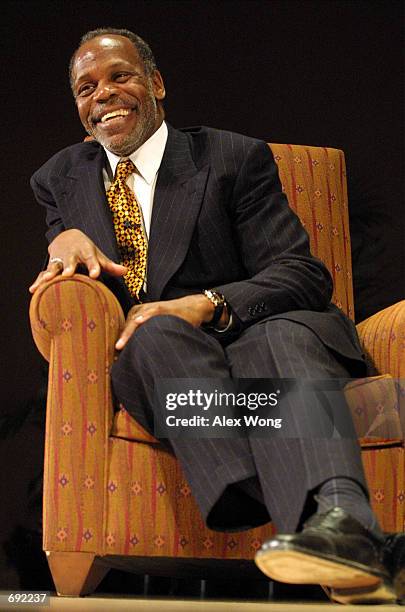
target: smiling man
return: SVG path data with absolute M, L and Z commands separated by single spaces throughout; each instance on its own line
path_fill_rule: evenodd
M 75 97 L 80 118 L 87 132 L 110 151 L 119 156 L 128 156 L 140 147 L 162 124 L 164 113 L 160 102 L 165 96 L 163 81 L 152 57 L 142 59 L 133 43 L 128 38 L 109 36 L 102 36 L 84 43 L 73 58 L 71 66 L 71 84 Z M 111 100 L 111 81 L 115 84 L 117 95 Z
M 71 85 L 82 124 L 93 140 L 68 147 L 51 158 L 31 179 L 37 201 L 46 208 L 50 261 L 31 286 L 31 292 L 57 275 L 72 276 L 78 266 L 105 282 L 119 299 L 127 315 L 126 325 L 115 347 L 121 352 L 111 371 L 114 395 L 141 425 L 153 433 L 154 415 L 154 391 L 162 378 L 190 379 L 271 378 L 316 379 L 345 378 L 366 373 L 354 326 L 331 302 L 332 282 L 325 266 L 311 255 L 307 235 L 282 192 L 274 159 L 266 143 L 237 134 L 201 127 L 177 131 L 164 121 L 164 84 L 149 46 L 130 31 L 107 28 L 86 33 L 70 62 Z M 353 438 L 338 439 L 299 437 L 305 424 L 295 414 L 313 415 L 324 407 L 296 399 L 292 418 L 298 434 L 290 438 L 249 436 L 224 440 L 172 438 L 167 442 L 180 461 L 208 527 L 221 530 L 250 528 L 272 519 L 281 534 L 263 545 L 256 558 L 258 566 L 269 576 L 281 581 L 327 585 L 336 600 L 349 602 L 355 599 L 389 601 L 393 596 L 387 571 L 382 562 L 383 538 L 370 507 L 357 441 Z

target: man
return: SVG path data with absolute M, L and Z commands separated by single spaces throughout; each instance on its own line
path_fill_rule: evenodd
M 63 149 L 33 175 L 32 186 L 37 199 L 47 210 L 49 263 L 30 288 L 32 292 L 58 274 L 71 277 L 79 265 L 93 278 L 101 278 L 115 293 L 127 314 L 126 325 L 115 347 L 121 353 L 111 372 L 114 395 L 143 426 L 153 432 L 154 414 L 153 393 L 161 378 L 272 378 L 317 379 L 342 378 L 364 374 L 364 365 L 353 325 L 339 310 L 329 304 L 332 283 L 324 265 L 310 255 L 307 235 L 282 194 L 274 159 L 265 143 L 236 134 L 205 128 L 176 131 L 164 122 L 164 84 L 149 46 L 132 32 L 108 28 L 87 33 L 74 53 L 70 68 L 71 85 L 82 124 L 94 140 Z M 252 436 L 222 440 L 174 438 L 167 441 L 181 463 L 208 526 L 215 529 L 249 528 L 271 519 L 281 534 L 263 545 L 256 562 L 268 576 L 284 582 L 318 583 L 329 587 L 335 600 L 346 601 L 375 598 L 385 602 L 393 597 L 381 559 L 383 537 L 369 505 L 358 445 L 354 439 L 262 438 Z M 300 406 L 302 412 L 323 409 L 315 406 Z M 302 424 L 296 417 L 297 432 Z

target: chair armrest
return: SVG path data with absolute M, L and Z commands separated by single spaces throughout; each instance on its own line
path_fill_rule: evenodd
M 90 311 L 95 307 L 104 310 L 105 318 L 109 319 L 107 327 L 110 329 L 111 345 L 110 349 L 113 350 L 116 339 L 124 323 L 124 314 L 118 301 L 110 290 L 102 283 L 80 274 L 76 274 L 69 278 L 58 276 L 38 289 L 31 299 L 29 314 L 32 334 L 37 347 L 46 360 L 49 362 L 52 337 L 65 331 L 68 324 L 62 325 L 64 320 L 68 321 L 70 312 L 66 312 L 79 305 L 84 306 Z
M 405 379 L 405 300 L 393 305 L 373 315 L 356 326 L 360 341 L 369 366 L 373 371 L 372 373 L 384 374 L 388 373 L 392 375 L 394 379 Z
M 114 295 L 101 283 L 81 275 L 70 278 L 57 277 L 39 289 L 31 299 L 30 316 L 33 335 L 38 348 L 50 364 L 49 372 L 45 449 L 44 484 L 44 549 L 54 551 L 84 551 L 101 553 L 105 545 L 104 529 L 107 499 L 107 458 L 113 411 L 109 372 L 114 359 L 114 345 L 124 321 L 122 310 Z

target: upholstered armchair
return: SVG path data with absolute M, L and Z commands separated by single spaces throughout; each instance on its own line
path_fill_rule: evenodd
M 33 297 L 30 312 L 33 335 L 39 350 L 49 362 L 49 376 L 44 477 L 43 542 L 58 594 L 77 595 L 91 592 L 111 566 L 119 567 L 124 557 L 130 557 L 140 573 L 170 573 L 175 564 L 192 568 L 194 575 L 210 564 L 225 563 L 252 566 L 250 561 L 262 542 L 273 533 L 273 525 L 238 533 L 217 533 L 206 528 L 178 462 L 122 409 L 114 413 L 108 372 L 115 357 L 114 344 L 124 321 L 123 313 L 116 299 L 104 285 L 81 275 L 68 279 L 59 277 L 40 288 Z M 386 531 L 404 531 L 405 487 L 404 460 L 405 392 L 395 380 L 405 379 L 405 301 L 385 309 L 357 326 L 373 377 L 352 382 L 345 391 L 360 438 L 363 459 L 373 507 Z M 352 318 L 354 314 L 344 154 L 340 150 L 294 145 L 272 144 L 284 190 L 310 235 L 312 251 L 326 263 L 334 279 L 333 301 Z

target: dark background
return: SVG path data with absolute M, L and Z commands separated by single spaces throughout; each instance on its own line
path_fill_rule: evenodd
M 27 288 L 40 269 L 46 250 L 43 212 L 35 203 L 29 187 L 29 176 L 56 151 L 84 137 L 69 88 L 66 70 L 69 58 L 83 32 L 102 26 L 127 27 L 144 37 L 151 45 L 167 85 L 167 119 L 176 127 L 202 124 L 240 132 L 269 141 L 338 147 L 345 151 L 348 170 L 357 321 L 404 297 L 404 280 L 403 117 L 403 9 L 400 1 L 273 0 L 231 1 L 185 0 L 173 1 L 3 1 L 1 5 L 2 160 L 1 295 L 2 361 L 1 365 L 3 430 L 2 472 L 7 510 L 0 523 L 6 536 L 17 525 L 27 520 L 27 484 L 41 461 L 41 416 L 44 402 L 39 390 L 44 386 L 44 368 L 31 339 L 27 318 L 29 299 Z

